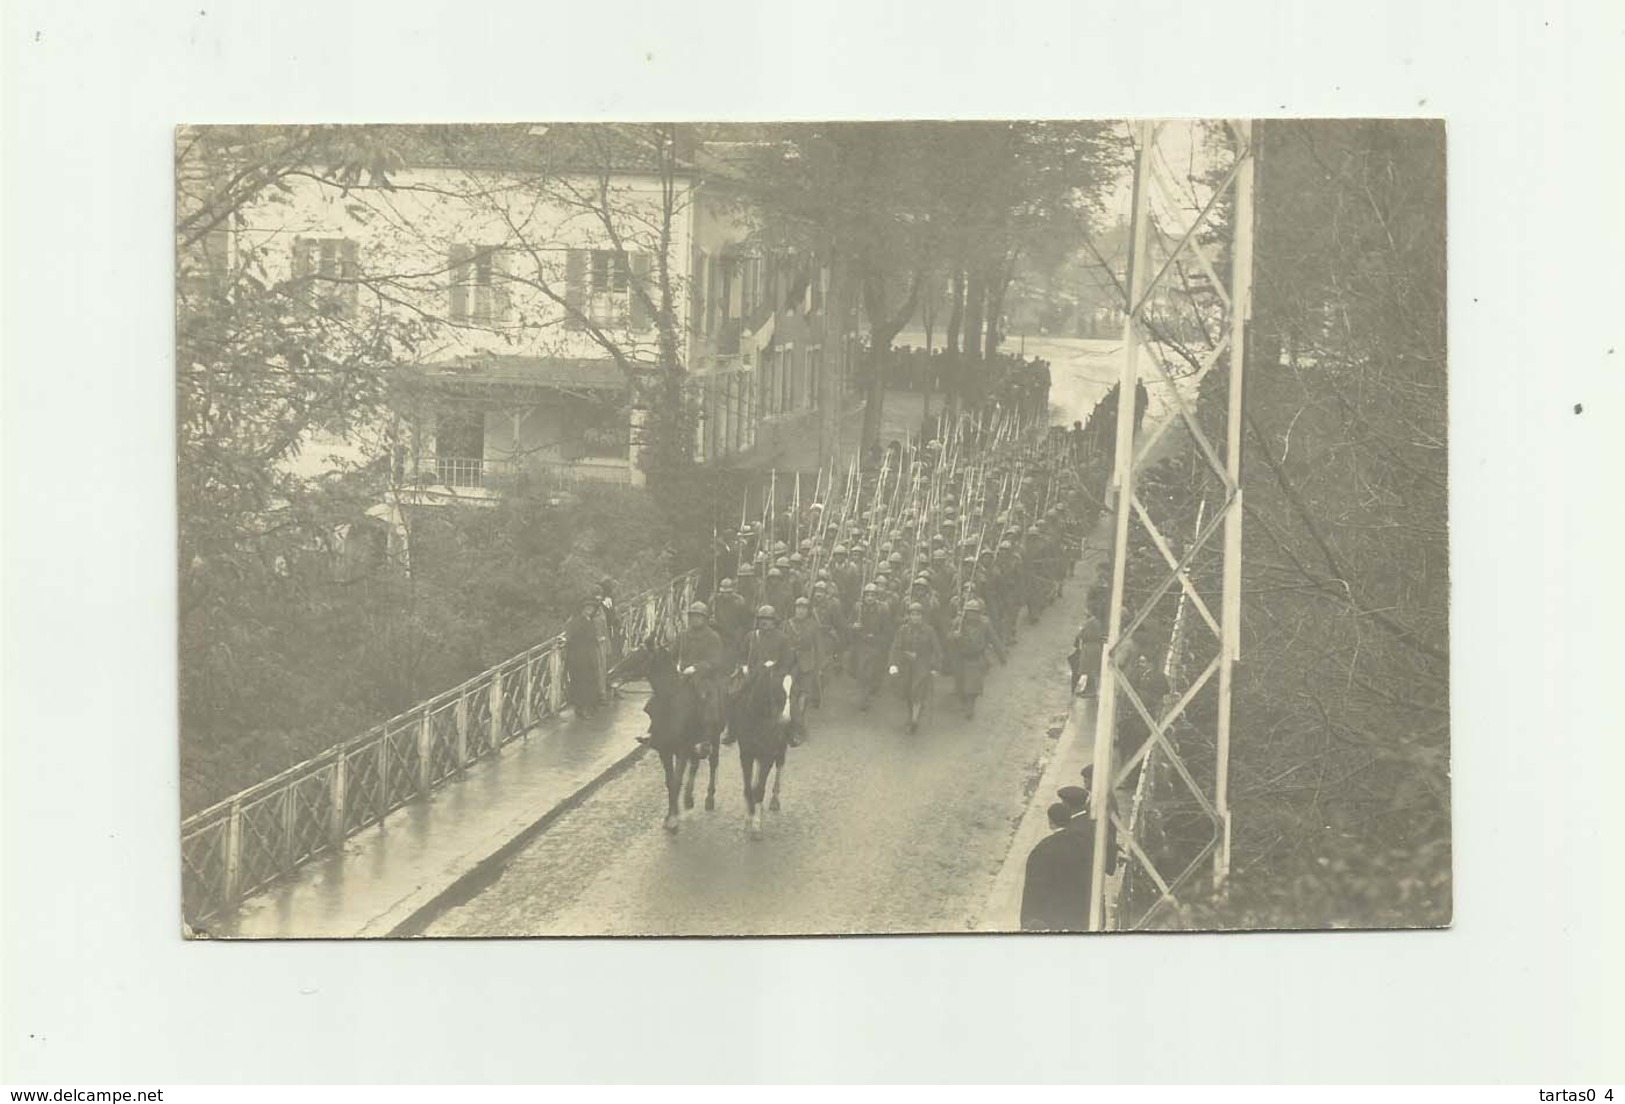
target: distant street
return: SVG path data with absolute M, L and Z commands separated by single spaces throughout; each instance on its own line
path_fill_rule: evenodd
M 1073 421 L 1085 421 L 1096 404 L 1115 382 L 1121 369 L 1120 353 L 1123 345 L 1119 338 L 1101 339 L 1010 335 L 1005 339 L 1001 352 L 1046 360 L 1052 365 L 1051 399 L 1051 424 L 1071 425 Z M 895 344 L 923 347 L 925 343 L 923 331 L 900 333 Z M 1142 363 L 1142 373 L 1152 370 L 1149 363 Z M 888 394 L 888 403 L 892 402 L 895 392 Z M 940 344 L 941 334 L 934 338 Z

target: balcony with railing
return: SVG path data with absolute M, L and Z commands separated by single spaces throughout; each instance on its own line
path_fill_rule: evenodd
M 436 482 L 454 489 L 484 489 L 487 471 L 494 471 L 495 463 L 476 458 L 446 457 L 442 456 L 435 459 Z

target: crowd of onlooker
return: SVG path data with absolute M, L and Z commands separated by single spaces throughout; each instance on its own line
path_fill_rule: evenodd
M 880 357 L 879 366 L 889 389 L 954 395 L 967 410 L 995 406 L 1021 409 L 1031 423 L 1047 416 L 1051 378 L 1049 362 L 1001 352 L 987 358 L 941 350 L 899 345 L 888 350 Z

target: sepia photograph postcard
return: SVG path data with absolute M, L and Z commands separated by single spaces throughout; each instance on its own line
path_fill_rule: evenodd
M 1445 123 L 1429 119 L 1143 119 L 182 126 L 175 132 L 175 341 L 181 892 L 185 935 L 200 939 L 869 935 L 1443 927 L 1452 922 Z

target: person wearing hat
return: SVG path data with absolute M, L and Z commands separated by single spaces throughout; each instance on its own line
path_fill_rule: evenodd
M 768 569 L 764 591 L 764 602 L 777 610 L 786 610 L 792 608 L 794 594 L 790 587 L 785 569 L 778 566 Z
M 911 584 L 907 599 L 909 603 L 919 602 L 924 608 L 925 621 L 937 631 L 939 638 L 945 638 L 950 627 L 948 607 L 936 596 L 929 574 L 922 573 L 916 576 Z
M 764 604 L 755 611 L 755 627 L 747 636 L 744 671 L 748 674 L 770 662 L 777 668 L 789 669 L 794 659 L 790 642 L 780 624 L 777 610 L 769 604 Z
M 986 608 L 986 618 L 1004 643 L 1003 629 L 1004 621 L 1003 605 L 1006 600 L 1002 584 L 1001 573 L 995 561 L 992 549 L 986 549 L 977 564 L 974 574 L 978 595 L 983 598 Z
M 1048 545 L 1040 527 L 1041 523 L 1036 523 L 1027 527 L 1022 548 L 1022 559 L 1026 567 L 1025 581 L 1027 585 L 1026 601 L 1029 624 L 1036 624 L 1042 611 L 1048 604 L 1051 597 L 1051 585 L 1048 576 Z
M 613 594 L 614 581 L 605 576 L 595 587 L 595 597 L 602 620 L 602 631 L 600 635 L 601 663 L 606 671 L 612 661 L 619 658 L 624 653 L 624 642 L 622 628 Z
M 757 671 L 768 668 L 787 673 L 791 672 L 795 657 L 790 639 L 780 626 L 777 610 L 772 605 L 764 604 L 756 610 L 755 627 L 747 637 L 742 672 L 747 676 Z M 734 741 L 734 734 L 730 731 L 724 736 L 723 743 L 731 745 Z
M 1086 812 L 1080 814 L 1066 801 L 1056 801 L 1046 810 L 1051 833 L 1034 846 L 1027 859 L 1020 909 L 1020 926 L 1023 931 L 1051 931 L 1076 932 L 1088 930 L 1088 924 L 1093 858 L 1093 827 Z
M 896 584 L 888 572 L 883 568 L 877 574 L 874 580 L 880 591 L 880 601 L 886 606 L 891 623 L 894 627 L 901 623 L 906 611 Z
M 746 561 L 740 565 L 736 588 L 746 612 L 745 620 L 748 625 L 751 612 L 763 602 L 762 579 L 759 577 L 755 563 Z
M 1098 692 L 1098 682 L 1104 650 L 1105 633 L 1100 621 L 1092 611 L 1086 610 L 1083 621 L 1074 639 L 1074 645 L 1068 659 L 1072 674 L 1073 693 L 1081 697 L 1094 697 Z
M 1034 847 L 1027 861 L 1020 914 L 1022 931 L 1087 931 L 1093 864 L 1095 829 L 1088 786 L 1091 772 L 1087 766 L 1083 772 L 1085 784 L 1062 786 L 1057 792 L 1058 801 L 1046 811 L 1053 832 Z M 1108 844 L 1106 852 L 1106 875 L 1112 874 L 1116 865 L 1115 830 L 1108 825 Z
M 938 545 L 930 554 L 929 578 L 931 587 L 940 603 L 944 603 L 954 594 L 954 571 L 945 548 Z
M 737 666 L 741 659 L 745 635 L 749 631 L 752 615 L 752 608 L 738 591 L 734 579 L 724 578 L 714 599 L 712 615 L 713 624 L 722 642 L 726 666 L 730 669 Z
M 692 680 L 701 702 L 702 717 L 708 733 L 722 727 L 721 682 L 726 670 L 726 661 L 722 639 L 712 626 L 710 612 L 704 602 L 695 601 L 688 608 L 688 627 L 678 635 L 676 652 L 678 669 L 681 675 Z
M 973 718 L 976 700 L 983 692 L 986 673 L 990 665 L 988 652 L 994 653 L 1002 665 L 1007 663 L 1007 656 L 1002 643 L 985 618 L 985 606 L 980 598 L 972 597 L 964 602 L 960 624 L 950 636 L 950 650 L 956 660 L 955 673 L 956 689 L 968 719 Z
M 567 621 L 564 631 L 564 650 L 566 681 L 566 699 L 579 717 L 590 717 L 603 702 L 605 673 L 599 617 L 602 607 L 597 595 L 583 598 L 578 604 L 577 610 Z
M 916 732 L 925 708 L 929 701 L 933 684 L 932 677 L 943 661 L 943 647 L 937 631 L 927 622 L 923 603 L 916 601 L 909 605 L 906 621 L 896 630 L 890 651 L 888 673 L 898 679 L 907 710 L 907 732 Z
M 811 615 L 818 627 L 823 644 L 823 661 L 825 670 L 838 674 L 841 668 L 846 630 L 846 617 L 842 610 L 839 597 L 828 578 L 821 578 L 814 582 L 811 600 Z M 820 576 L 827 576 L 828 572 L 820 570 Z
M 833 549 L 830 571 L 842 609 L 844 616 L 850 616 L 861 598 L 862 584 L 860 569 L 849 558 L 849 550 L 845 544 L 836 544 Z
M 788 558 L 787 566 L 784 568 L 791 596 L 801 596 L 805 594 L 808 588 L 805 570 L 805 557 L 799 552 L 791 554 Z
M 790 746 L 800 746 L 807 738 L 805 713 L 808 706 L 818 708 L 821 703 L 821 678 L 824 659 L 824 641 L 821 627 L 812 615 L 811 601 L 802 595 L 794 600 L 794 612 L 785 630 L 793 656 L 792 666 Z
M 859 705 L 860 711 L 867 711 L 874 695 L 880 688 L 886 650 L 893 637 L 893 621 L 889 607 L 881 600 L 880 587 L 875 583 L 868 583 L 863 588 L 861 598 L 851 624 L 852 655 L 851 668 L 859 686 L 860 696 Z

